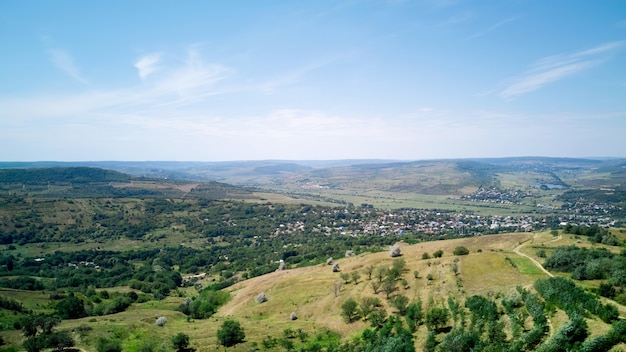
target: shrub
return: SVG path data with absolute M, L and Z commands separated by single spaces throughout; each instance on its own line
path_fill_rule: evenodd
M 99 352 L 122 352 L 122 348 L 121 343 L 117 340 L 110 340 L 105 338 L 101 338 L 97 340 L 96 345 L 96 351 Z
M 240 343 L 245 340 L 245 333 L 239 322 L 229 319 L 223 322 L 221 326 L 217 331 L 217 335 L 218 343 L 226 347 L 230 347 Z
M 343 303 L 341 307 L 342 311 L 341 315 L 347 323 L 350 323 L 354 321 L 358 318 L 358 311 L 357 307 L 358 305 L 356 301 L 354 299 L 350 298 Z
M 443 256 L 443 250 L 438 250 L 434 252 L 433 253 L 433 257 L 435 258 L 439 258 Z
M 428 253 L 424 252 L 422 255 L 422 259 L 425 260 L 430 259 L 430 255 Z
M 461 255 L 467 255 L 469 254 L 469 250 L 465 247 L 463 246 L 459 246 L 454 249 L 453 254 L 458 256 Z
M 179 333 L 173 337 L 171 339 L 173 347 L 178 351 L 181 352 L 188 350 L 189 344 L 189 336 L 183 333 Z

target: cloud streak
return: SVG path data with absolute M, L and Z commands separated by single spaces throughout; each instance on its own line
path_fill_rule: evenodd
M 604 62 L 608 59 L 606 55 L 611 52 L 623 47 L 626 41 L 616 41 L 599 45 L 595 47 L 570 54 L 563 54 L 547 57 L 539 60 L 532 65 L 529 69 L 500 92 L 499 96 L 504 99 L 510 99 L 539 89 L 546 85 L 591 68 L 596 66 Z
M 88 80 L 82 76 L 79 69 L 74 62 L 73 58 L 70 54 L 63 50 L 59 49 L 50 49 L 49 52 L 52 63 L 59 69 L 65 72 L 71 77 L 77 81 L 84 84 L 88 84 Z
M 134 65 L 135 68 L 137 68 L 139 76 L 143 81 L 151 74 L 159 69 L 158 65 L 160 58 L 160 54 L 151 54 L 140 57 Z

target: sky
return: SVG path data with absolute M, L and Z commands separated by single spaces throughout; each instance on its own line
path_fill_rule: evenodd
M 203 0 L 167 1 L 0 0 L 0 161 L 124 161 L 177 160 L 181 161 L 386 159 L 405 160 L 522 156 L 584 157 L 626 157 L 626 1 L 539 0 L 317 0 L 313 1 Z

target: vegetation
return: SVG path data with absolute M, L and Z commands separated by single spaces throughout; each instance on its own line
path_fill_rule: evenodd
M 226 347 L 230 347 L 243 342 L 245 339 L 245 333 L 239 322 L 230 319 L 224 321 L 219 330 L 218 328 L 217 335 L 218 343 Z

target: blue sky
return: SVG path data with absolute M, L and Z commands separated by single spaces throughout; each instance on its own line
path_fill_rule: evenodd
M 458 0 L 318 1 L 65 1 L 0 0 L 0 161 L 175 160 L 219 161 L 224 160 L 377 158 L 411 160 L 441 158 L 520 156 L 626 156 L 626 1 L 537 0 L 467 1 Z

